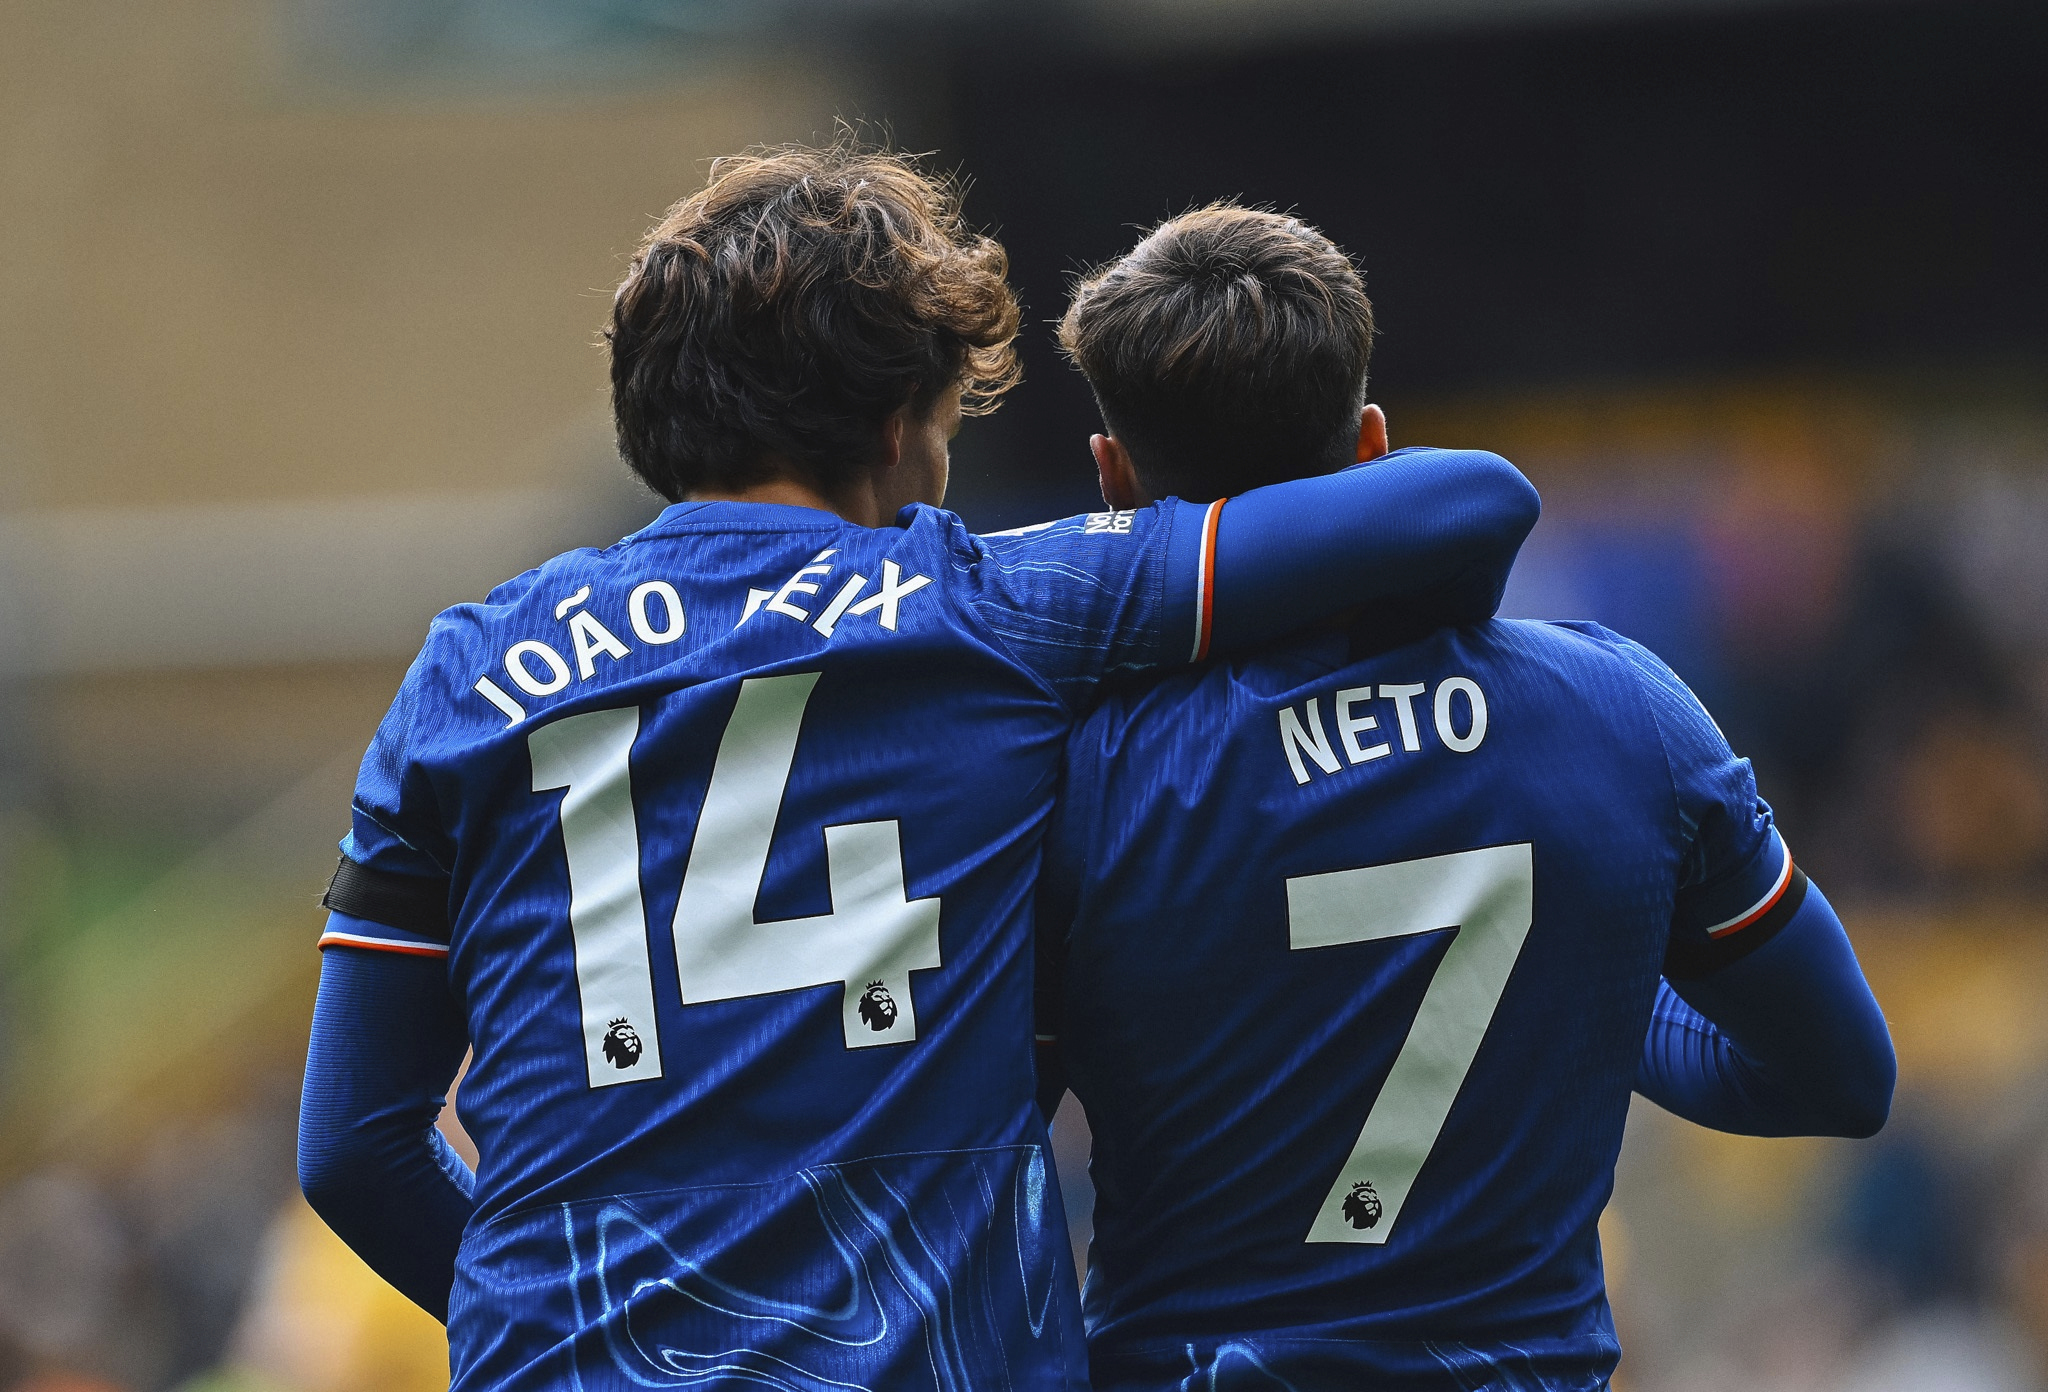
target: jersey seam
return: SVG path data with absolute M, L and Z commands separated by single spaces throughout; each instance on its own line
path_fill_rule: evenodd
M 416 854 L 422 856 L 435 866 L 440 875 L 452 881 L 453 870 L 443 866 L 439 858 L 416 844 L 389 823 L 373 809 L 367 806 L 358 797 L 352 801 L 353 809 L 394 840 Z M 438 798 L 435 813 L 438 817 Z M 428 878 L 423 875 L 415 878 Z

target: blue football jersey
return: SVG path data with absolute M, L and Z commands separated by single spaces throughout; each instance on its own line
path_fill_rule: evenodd
M 1065 1228 L 1032 1095 L 1031 903 L 1064 743 L 1076 713 L 1108 673 L 1188 660 L 1199 643 L 1216 509 L 1171 502 L 981 538 L 937 508 L 907 508 L 894 526 L 870 530 L 816 510 L 731 502 L 679 504 L 616 546 L 568 553 L 439 618 L 363 762 L 326 944 L 445 955 L 475 1051 L 457 1105 L 482 1157 L 449 1312 L 456 1389 L 757 1386 L 787 1389 L 1032 1389 L 1080 1385 L 1084 1354 Z
M 1042 1018 L 1092 1126 L 1097 1197 L 1085 1312 L 1096 1389 L 1591 1389 L 1605 1386 L 1619 1353 L 1605 1298 L 1597 1233 L 1660 970 L 1697 975 L 1755 947 L 1787 919 L 1803 888 L 1751 775 L 1677 677 L 1643 649 L 1595 625 L 1499 621 L 1438 631 L 1395 648 L 1336 633 L 1112 694 L 1076 733 L 1046 868 Z

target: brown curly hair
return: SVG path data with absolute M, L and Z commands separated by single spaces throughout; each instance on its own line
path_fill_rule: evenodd
M 699 490 L 731 491 L 792 474 L 831 497 L 871 462 L 884 419 L 899 408 L 928 409 L 949 387 L 960 386 L 964 414 L 986 414 L 1020 377 L 1013 344 L 1020 317 L 1002 246 L 964 225 L 956 183 L 924 172 L 908 157 L 843 141 L 831 146 L 760 149 L 714 161 L 707 186 L 674 205 L 644 238 L 615 297 L 607 331 L 618 445 L 622 456 L 650 487 L 673 502 Z

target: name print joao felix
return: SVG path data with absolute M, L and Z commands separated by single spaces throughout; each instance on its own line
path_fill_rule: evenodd
M 883 560 L 879 590 L 862 599 L 870 579 L 856 572 L 847 577 L 830 602 L 816 616 L 794 603 L 796 595 L 817 595 L 825 577 L 836 569 L 827 562 L 839 549 L 827 547 L 776 590 L 751 589 L 738 624 L 745 624 L 759 611 L 806 623 L 828 639 L 843 618 L 874 614 L 881 629 L 896 632 L 902 600 L 932 583 L 930 576 L 915 574 L 906 579 L 895 560 Z M 565 620 L 578 683 L 595 676 L 598 656 L 614 661 L 630 656 L 632 649 L 586 605 L 593 591 L 587 583 L 559 602 L 553 611 L 558 622 Z M 634 587 L 625 605 L 632 632 L 647 646 L 661 646 L 675 642 L 687 632 L 685 606 L 676 588 L 665 580 L 649 580 Z M 503 667 L 511 682 L 531 698 L 561 694 L 572 682 L 570 661 L 554 646 L 537 638 L 513 643 L 503 654 Z M 477 678 L 473 689 L 508 717 L 508 725 L 520 723 L 530 712 L 487 673 Z

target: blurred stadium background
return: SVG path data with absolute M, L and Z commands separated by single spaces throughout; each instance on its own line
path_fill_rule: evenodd
M 319 911 L 355 761 L 432 613 L 570 544 L 610 540 L 655 511 L 611 457 L 597 325 L 636 234 L 721 151 L 864 119 L 973 176 L 969 214 L 1004 237 L 1028 300 L 1025 388 L 957 442 L 955 505 L 988 528 L 1090 505 L 1088 394 L 1051 346 L 1067 274 L 1126 245 L 1131 227 L 1225 194 L 1294 207 L 1363 258 L 1384 331 L 1374 385 L 1401 442 L 1495 447 L 1525 466 L 1549 501 L 1510 598 L 1516 614 L 1596 617 L 1661 650 L 1756 758 L 1792 843 L 1847 917 L 1898 1035 L 1904 1078 L 1893 1125 L 1873 1143 L 1753 1142 L 1704 1134 L 1638 1105 L 1606 1231 L 1629 1392 L 2048 1388 L 2048 8 L 1971 0 L 1041 0 L 12 0 L 0 8 L 0 1388 L 23 1392 L 363 1392 L 446 1386 L 439 1330 L 359 1266 L 297 1201 L 290 1159 Z M 1086 1228 L 1085 1136 L 1069 1118 L 1059 1143 L 1079 1240 Z

